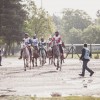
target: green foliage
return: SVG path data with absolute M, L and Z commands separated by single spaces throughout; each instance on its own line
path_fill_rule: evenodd
M 34 35 L 32 34 L 37 34 L 38 37 L 44 36 L 44 37 L 49 35 L 50 34 L 54 31 L 54 25 L 52 19 L 49 15 L 48 12 L 47 12 L 44 10 L 40 8 L 41 9 L 36 8 L 35 4 L 33 4 L 35 3 L 31 1 L 29 4 L 30 5 L 27 10 L 28 10 L 29 13 L 29 11 L 32 12 L 29 17 L 25 22 L 24 26 L 25 26 L 24 30 L 29 32 L 32 37 Z
M 10 45 L 13 41 L 17 41 L 21 40 L 21 37 L 20 39 L 22 31 L 23 23 L 25 19 L 26 14 L 24 10 L 22 9 L 22 5 L 20 3 L 21 0 L 0 0 L 0 20 L 1 18 L 0 23 L 0 36 L 3 36 L 4 39 L 7 44 Z
M 81 36 L 82 38 L 82 31 L 79 29 L 78 29 L 73 28 L 69 30 L 68 38 L 68 42 L 72 44 L 75 44 L 82 43 Z
M 80 10 L 66 9 L 63 11 L 63 16 L 62 21 L 63 19 L 63 24 L 64 30 L 68 32 L 70 29 L 74 27 L 74 28 L 83 30 L 84 29 L 91 24 L 91 19 L 88 15 L 88 13 L 87 15 L 84 11 Z
M 60 31 L 61 34 L 63 38 L 64 42 L 69 43 L 91 43 L 89 44 L 94 43 L 100 43 L 100 11 L 98 12 L 97 13 L 98 17 L 97 15 L 97 20 L 96 18 L 94 23 L 87 13 L 81 10 L 65 9 L 64 11 L 63 9 L 63 14 L 62 18 L 58 18 L 60 17 L 54 15 L 53 18 L 53 20 L 55 24 L 57 30 Z
M 99 39 L 100 35 L 100 26 L 96 25 L 92 25 L 88 26 L 85 30 L 84 28 L 83 34 L 83 38 L 82 36 L 83 41 L 91 44 L 94 43 L 100 43 L 100 37 Z
M 62 20 L 59 16 L 53 15 L 52 17 L 55 24 L 56 28 L 57 31 L 62 32 Z

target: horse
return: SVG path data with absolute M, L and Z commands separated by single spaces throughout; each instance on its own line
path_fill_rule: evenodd
M 28 47 L 24 45 L 23 48 L 22 59 L 23 57 L 24 63 L 24 71 L 26 71 L 26 67 L 29 67 L 29 61 L 30 63 L 30 70 L 31 68 L 31 60 L 30 53 Z
M 47 57 L 49 60 L 49 64 L 52 64 L 53 62 L 53 57 L 52 48 L 50 47 L 48 47 L 47 53 Z
M 35 64 L 37 68 L 37 59 L 39 56 L 39 52 L 38 48 L 34 46 L 32 52 L 33 50 L 32 55 L 32 63 L 34 68 L 34 64 Z
M 46 62 L 46 58 L 47 54 L 45 49 L 44 48 L 40 48 L 39 50 L 40 60 L 40 65 L 43 66 Z
M 56 41 L 53 41 L 53 48 L 52 46 L 53 54 L 53 60 L 54 66 L 57 66 L 56 70 L 57 69 L 58 71 L 59 67 L 61 72 L 61 69 L 62 60 L 61 57 L 62 59 L 60 52 L 59 45 L 56 44 Z M 57 59 L 57 64 L 55 63 L 55 59 Z

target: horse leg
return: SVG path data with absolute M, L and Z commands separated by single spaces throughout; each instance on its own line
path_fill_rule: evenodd
M 49 66 L 50 64 L 50 57 L 49 59 Z
M 59 59 L 57 59 L 57 69 L 56 67 L 57 71 L 59 67 Z
M 31 56 L 29 60 L 30 66 L 30 70 L 31 68 L 31 59 L 32 61 Z
M 53 58 L 51 58 L 51 64 L 53 64 Z
M 40 62 L 40 67 L 42 64 L 41 55 L 39 58 Z
M 36 68 L 37 66 L 37 57 L 36 59 Z
M 32 60 L 33 68 L 34 66 L 34 56 Z
M 24 61 L 24 71 L 26 71 L 26 67 L 25 58 Z
M 56 68 L 55 60 L 55 56 L 54 59 L 54 65 Z

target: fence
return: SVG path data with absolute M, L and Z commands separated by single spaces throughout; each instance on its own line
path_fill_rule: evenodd
M 71 58 L 75 57 L 74 56 L 74 54 L 77 54 L 78 57 L 80 57 L 79 53 L 80 54 L 81 54 L 81 50 L 82 50 L 84 44 L 65 44 L 64 54 L 65 52 L 66 54 L 66 59 L 70 53 L 71 54 Z M 97 57 L 100 53 L 100 44 L 88 44 L 88 48 L 90 49 L 91 55 L 96 54 L 97 54 Z

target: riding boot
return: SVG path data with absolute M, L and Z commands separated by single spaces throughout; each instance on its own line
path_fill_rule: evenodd
M 20 55 L 19 59 L 23 59 L 22 58 L 23 49 L 21 49 Z

